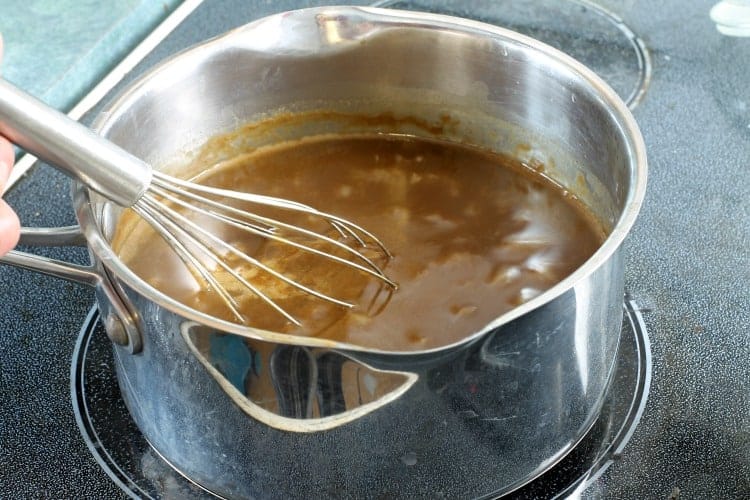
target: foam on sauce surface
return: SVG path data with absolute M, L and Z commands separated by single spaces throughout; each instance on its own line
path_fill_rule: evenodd
M 478 331 L 493 319 L 545 291 L 576 270 L 598 249 L 605 236 L 594 219 L 577 201 L 548 180 L 509 157 L 454 144 L 400 136 L 369 135 L 365 136 L 324 136 L 260 149 L 213 167 L 200 177 L 200 183 L 290 199 L 351 220 L 379 237 L 395 257 L 385 264 L 386 274 L 400 285 L 392 295 L 373 278 L 277 243 L 258 240 L 218 226 L 211 228 L 222 238 L 286 274 L 334 296 L 359 304 L 350 311 L 294 290 L 228 256 L 229 262 L 240 267 L 244 275 L 304 324 L 301 328 L 293 325 L 219 271 L 215 274 L 233 292 L 241 292 L 240 305 L 249 325 L 269 330 L 327 338 L 385 350 L 419 350 L 450 344 Z M 213 291 L 206 290 L 156 234 L 132 213 L 123 215 L 112 246 L 130 268 L 151 285 L 184 304 L 211 315 L 232 321 L 234 317 Z M 325 224 L 317 229 L 333 234 Z M 307 220 L 291 220 L 302 225 Z

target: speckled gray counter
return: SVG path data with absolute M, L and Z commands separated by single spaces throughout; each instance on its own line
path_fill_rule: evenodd
M 750 196 L 750 39 L 729 39 L 718 34 L 708 16 L 712 1 L 676 1 L 655 3 L 644 1 L 607 2 L 642 39 L 652 54 L 653 68 L 649 90 L 634 112 L 647 142 L 650 166 L 648 194 L 639 220 L 627 244 L 626 287 L 643 309 L 653 348 L 654 370 L 650 397 L 643 418 L 621 459 L 583 494 L 592 498 L 750 498 Z M 0 266 L 0 396 L 0 492 L 10 497 L 116 497 L 121 494 L 90 456 L 74 422 L 69 393 L 69 367 L 75 339 L 94 297 L 83 287 Z M 299 6 L 302 2 L 236 2 L 206 2 L 138 68 L 139 72 L 176 50 L 265 14 Z M 46 167 L 34 171 L 7 197 L 28 225 L 56 225 L 73 223 L 65 178 Z M 86 253 L 78 249 L 53 249 L 44 254 L 84 262 Z
M 653 80 L 643 103 L 634 111 L 649 150 L 649 185 L 646 201 L 628 246 L 630 252 L 626 264 L 626 285 L 645 308 L 654 357 L 654 377 L 646 413 L 620 464 L 610 470 L 594 490 L 604 484 L 615 485 L 607 495 L 616 498 L 664 498 L 678 493 L 685 498 L 750 498 L 750 235 L 750 38 L 738 39 L 719 36 L 707 15 L 713 2 L 674 2 L 656 6 L 642 1 L 623 14 L 645 40 L 653 56 Z

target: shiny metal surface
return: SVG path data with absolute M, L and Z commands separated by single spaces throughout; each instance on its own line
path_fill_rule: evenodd
M 27 151 L 50 163 L 110 199 L 124 206 L 130 206 L 137 202 L 151 182 L 151 167 L 120 148 L 114 147 L 87 128 L 14 86 L 5 80 L 0 79 L 0 134 Z
M 145 331 L 143 352 L 135 357 L 115 348 L 115 369 L 126 406 L 148 441 L 178 470 L 206 488 L 228 498 L 283 497 L 305 483 L 314 494 L 323 494 L 331 487 L 347 491 L 395 492 L 406 499 L 432 491 L 461 489 L 468 498 L 511 491 L 546 471 L 569 452 L 597 418 L 616 358 L 619 327 L 608 320 L 622 316 L 600 304 L 623 300 L 616 284 L 605 279 L 620 265 L 619 255 L 600 270 L 594 287 L 574 289 L 536 311 L 491 331 L 481 339 L 438 355 L 394 357 L 265 342 L 203 329 L 199 338 L 205 343 L 197 357 L 194 341 L 176 332 L 195 325 L 140 297 L 141 324 Z M 396 372 L 390 380 L 375 378 L 373 394 L 386 382 L 385 397 L 374 400 L 346 396 L 361 389 L 361 372 L 380 375 Z M 584 311 L 591 296 L 598 297 L 600 312 L 584 325 L 571 311 Z M 494 491 L 488 491 L 487 477 L 493 477 Z M 345 359 L 349 369 L 339 369 Z
M 459 482 L 468 497 L 509 491 L 536 477 L 566 454 L 596 419 L 614 366 L 622 314 L 622 242 L 638 213 L 645 189 L 646 158 L 641 136 L 626 106 L 604 83 L 579 63 L 535 41 L 496 27 L 438 16 L 369 9 L 335 8 L 297 11 L 259 21 L 184 53 L 145 76 L 113 103 L 96 125 L 102 134 L 154 165 L 165 165 L 210 137 L 270 112 L 325 109 L 366 114 L 393 113 L 435 123 L 448 114 L 456 125 L 440 136 L 507 152 L 544 165 L 546 174 L 582 198 L 612 230 L 609 239 L 582 268 L 548 292 L 501 317 L 456 345 L 417 353 L 388 353 L 317 339 L 298 338 L 229 324 L 185 308 L 145 285 L 117 260 L 108 245 L 119 211 L 79 185 L 76 194 L 79 220 L 95 259 L 103 263 L 132 307 L 143 335 L 143 349 L 137 356 L 115 347 L 117 372 L 123 396 L 136 423 L 156 449 L 183 472 L 213 491 L 228 496 L 282 496 L 291 482 L 310 484 L 311 492 L 362 490 L 411 496 Z M 396 372 L 414 376 L 414 383 L 396 398 L 321 433 L 304 427 L 321 414 L 309 403 L 322 384 L 310 374 L 333 372 L 343 386 L 357 385 L 359 379 L 333 370 L 322 352 L 326 348 L 371 372 Z M 209 336 L 230 337 L 270 353 L 267 364 L 275 367 L 271 401 L 254 396 L 253 379 L 235 394 L 221 383 L 233 377 L 220 369 L 228 360 L 209 355 L 181 332 L 198 322 Z M 355 399 L 344 407 L 333 405 L 337 415 L 358 411 L 373 401 Z M 275 424 L 274 417 L 297 420 L 297 433 Z M 497 478 L 503 486 L 492 492 L 484 491 L 487 474 Z M 428 135 L 429 131 L 404 125 L 387 131 Z M 337 124 L 315 123 L 307 133 L 334 130 Z M 267 491 L 255 492 L 258 477 L 273 478 Z M 257 408 L 271 414 L 265 422 L 252 416 Z M 409 467 L 417 467 L 426 474 L 411 474 Z
M 94 271 L 91 266 L 81 266 L 59 261 L 45 257 L 27 254 L 23 252 L 13 251 L 0 258 L 0 262 L 29 270 L 35 271 L 78 283 L 94 286 L 100 279 L 100 275 Z
M 568 54 L 591 69 L 613 88 L 631 110 L 637 107 L 646 94 L 652 77 L 652 57 L 645 43 L 628 25 L 618 13 L 622 10 L 601 0 L 476 0 L 469 2 L 462 0 L 380 0 L 370 4 L 374 7 L 430 12 L 467 18 L 506 28 L 536 39 Z
M 86 246 L 86 241 L 79 226 L 66 226 L 68 227 L 50 228 L 22 228 L 19 244 L 31 246 Z
M 197 323 L 181 324 L 183 339 L 191 351 L 221 387 L 243 411 L 255 419 L 276 429 L 297 432 L 312 432 L 336 428 L 363 416 L 397 399 L 413 386 L 419 377 L 415 373 L 375 368 L 348 354 L 327 349 L 302 346 L 272 344 L 217 332 Z
M 148 499 L 165 498 L 195 499 L 214 498 L 211 494 L 199 488 L 183 476 L 148 444 L 132 420 L 116 388 L 117 381 L 112 363 L 112 351 L 98 319 L 98 312 L 93 307 L 79 335 L 71 365 L 71 391 L 78 426 L 92 454 L 107 473 L 126 493 L 136 498 Z M 576 486 L 587 484 L 620 458 L 620 454 L 640 418 L 647 399 L 651 369 L 648 335 L 637 313 L 637 305 L 626 298 L 625 313 L 615 372 L 601 412 L 591 429 L 571 453 L 539 478 L 517 491 L 510 498 L 566 498 Z M 403 473 L 429 475 L 429 468 L 417 466 L 422 458 L 415 450 L 396 458 L 403 466 Z M 465 497 L 461 482 L 455 482 L 448 490 L 442 482 L 442 490 L 433 489 L 436 497 L 440 490 L 445 498 Z M 290 493 L 289 497 L 308 498 L 312 495 L 310 485 L 301 483 Z M 355 490 L 350 486 L 347 492 L 349 498 L 370 497 L 371 489 Z M 494 391 L 500 393 L 507 389 L 501 384 L 482 387 L 485 398 Z M 495 478 L 487 474 L 485 491 L 492 491 Z M 255 487 L 258 492 L 269 491 L 266 483 Z M 272 477 L 260 477 L 258 482 L 274 481 Z M 357 440 L 359 436 L 349 435 L 339 439 Z M 266 448 L 265 454 L 274 454 L 277 450 Z M 424 490 L 415 496 L 429 496 Z

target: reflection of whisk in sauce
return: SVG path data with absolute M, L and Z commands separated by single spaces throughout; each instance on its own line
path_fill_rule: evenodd
M 251 238 L 226 228 L 213 228 L 221 238 L 301 283 L 358 305 L 350 310 L 316 300 L 226 255 L 226 261 L 292 315 L 303 320 L 301 326 L 287 322 L 250 293 L 239 294 L 239 309 L 253 327 L 326 338 L 387 350 L 418 350 L 449 344 L 475 332 L 501 314 L 547 290 L 583 264 L 601 244 L 605 236 L 592 216 L 576 201 L 551 182 L 507 157 L 448 143 L 413 138 L 374 136 L 325 136 L 264 148 L 220 164 L 201 176 L 202 184 L 290 199 L 351 219 L 379 236 L 394 256 L 389 261 L 370 255 L 400 287 L 394 294 L 381 282 L 347 270 L 307 252 L 266 239 Z M 201 289 L 180 261 L 144 223 L 135 225 L 124 216 L 113 245 L 133 271 L 166 294 L 198 310 L 232 321 L 232 312 L 209 290 Z M 303 213 L 289 223 L 313 225 L 314 231 L 333 231 L 322 222 L 308 221 Z M 262 214 L 277 217 L 270 207 Z M 175 277 L 167 281 L 158 276 Z

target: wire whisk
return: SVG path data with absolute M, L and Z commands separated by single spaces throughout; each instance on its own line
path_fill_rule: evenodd
M 227 242 L 195 221 L 195 214 L 249 234 L 292 247 L 337 263 L 376 279 L 393 289 L 398 286 L 386 276 L 375 260 L 390 259 L 391 255 L 382 242 L 363 228 L 347 220 L 303 204 L 278 198 L 217 188 L 182 180 L 154 170 L 151 166 L 85 127 L 0 78 L 0 134 L 45 161 L 82 182 L 90 188 L 123 207 L 129 207 L 152 227 L 176 253 L 186 266 L 199 276 L 207 286 L 215 291 L 240 322 L 245 322 L 236 298 L 208 267 L 206 260 L 221 269 L 291 322 L 299 326 L 300 322 L 263 291 L 225 261 L 229 256 L 257 269 L 304 293 L 343 307 L 353 307 L 351 303 L 322 292 L 288 276 Z M 325 221 L 337 233 L 336 237 L 233 206 L 228 202 L 236 202 L 292 212 Z M 383 259 L 372 259 L 357 248 L 373 250 Z M 333 251 L 322 250 L 320 243 Z

